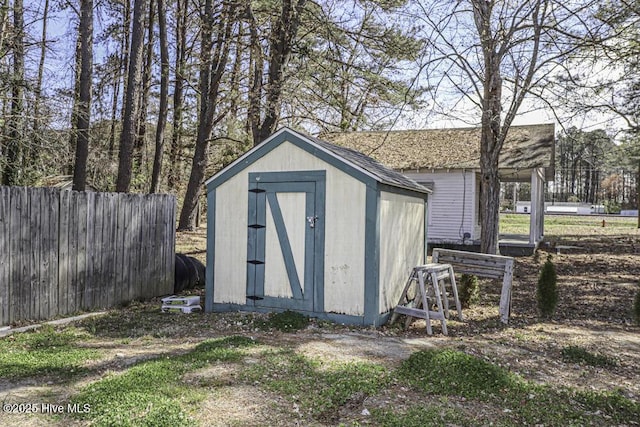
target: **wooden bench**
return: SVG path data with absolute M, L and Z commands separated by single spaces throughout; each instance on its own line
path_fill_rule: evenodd
M 492 255 L 463 251 L 438 248 L 434 248 L 432 252 L 432 263 L 451 264 L 455 273 L 467 274 L 485 278 L 502 279 L 503 283 L 501 293 L 499 309 L 500 319 L 504 324 L 508 323 L 510 313 L 512 281 L 515 259 L 511 257 L 496 255 Z

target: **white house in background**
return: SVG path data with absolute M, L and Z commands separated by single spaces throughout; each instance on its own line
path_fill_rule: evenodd
M 553 202 L 555 203 L 545 202 L 544 212 L 550 214 L 567 214 L 582 215 L 601 214 L 605 214 L 605 205 L 594 205 L 585 203 L 569 202 Z M 516 213 L 522 213 L 527 214 L 531 213 L 531 201 L 519 201 L 516 205 Z
M 457 129 L 417 130 L 378 132 L 331 133 L 321 136 L 336 144 L 358 150 L 372 157 L 384 165 L 402 173 L 432 190 L 429 203 L 428 236 L 430 245 L 479 245 L 481 232 L 479 203 L 480 187 L 480 128 L 459 128 Z M 530 231 L 528 236 L 522 236 L 521 243 L 509 243 L 518 249 L 514 252 L 501 243 L 501 252 L 525 253 L 531 252 L 543 238 L 544 196 L 544 183 L 554 179 L 555 132 L 553 123 L 511 127 L 499 160 L 499 174 L 502 182 L 530 182 L 532 195 Z

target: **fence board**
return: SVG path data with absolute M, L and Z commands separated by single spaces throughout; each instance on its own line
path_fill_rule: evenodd
M 106 219 L 107 225 L 106 239 L 107 243 L 103 261 L 103 267 L 106 271 L 107 277 L 106 307 L 115 306 L 118 302 L 115 298 L 116 279 L 115 278 L 116 267 L 115 263 L 116 245 L 116 229 L 118 216 L 117 213 L 117 195 L 113 194 L 105 194 L 107 204 L 105 205 L 108 215 Z
M 76 301 L 77 310 L 81 310 L 86 309 L 85 304 L 85 299 L 87 272 L 87 263 L 89 255 L 87 252 L 87 231 L 88 209 L 87 193 L 78 193 L 77 198 L 77 217 L 73 219 L 77 222 L 77 251 L 76 274 L 77 279 L 76 288 Z
M 108 307 L 133 299 L 165 295 L 172 292 L 175 256 L 175 197 L 168 195 L 143 195 L 87 193 L 44 188 L 0 187 L 0 326 L 21 320 L 49 318 L 58 315 L 71 314 L 80 310 Z
M 126 284 L 126 276 L 123 265 L 125 250 L 124 244 L 125 222 L 125 209 L 126 203 L 121 196 L 117 200 L 117 214 L 113 216 L 116 217 L 116 236 L 114 246 L 115 254 L 114 256 L 115 260 L 114 264 L 115 276 L 114 298 L 117 305 L 125 301 L 126 301 L 126 294 L 124 291 Z
M 10 233 L 10 195 L 8 187 L 0 187 L 0 325 L 5 325 L 9 323 L 9 315 L 8 304 L 10 296 L 9 292 L 10 280 L 10 243 L 9 239 Z
M 58 276 L 57 299 L 57 314 L 64 314 L 72 312 L 73 310 L 69 311 L 69 282 L 70 278 L 69 273 L 69 265 L 70 261 L 69 252 L 69 239 L 70 229 L 69 224 L 70 208 L 70 197 L 72 193 L 69 191 L 61 191 L 59 199 L 58 234 L 58 259 L 57 270 Z
M 30 297 L 31 289 L 30 259 L 31 251 L 29 227 L 30 218 L 29 211 L 29 194 L 25 188 L 21 188 L 17 193 L 19 200 L 19 208 L 18 215 L 15 215 L 18 226 L 13 230 L 18 230 L 18 247 L 20 251 L 17 258 L 17 268 L 13 271 L 18 274 L 14 279 L 14 286 L 17 286 L 17 306 L 16 314 L 20 316 L 19 318 L 31 318 L 31 301 Z

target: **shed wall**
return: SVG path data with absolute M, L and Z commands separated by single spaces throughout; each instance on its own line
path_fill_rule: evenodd
M 386 313 L 397 304 L 411 269 L 416 266 L 424 263 L 424 212 L 425 206 L 424 199 L 386 192 L 381 192 L 380 199 L 380 260 L 379 293 L 379 313 Z
M 479 238 L 479 228 L 476 215 L 479 195 L 476 194 L 475 172 L 471 171 L 464 172 L 460 171 L 425 173 L 413 173 L 407 170 L 404 174 L 420 183 L 433 183 L 433 193 L 430 197 L 428 217 L 428 233 L 429 241 L 437 240 L 446 241 L 462 241 L 464 233 L 469 233 L 472 239 Z
M 324 311 L 361 316 L 364 312 L 364 264 L 365 208 L 366 186 L 349 175 L 290 143 L 284 142 L 264 156 L 216 188 L 215 236 L 214 249 L 214 303 L 228 303 L 244 305 L 246 301 L 247 250 L 248 172 L 260 172 L 326 170 L 325 249 L 324 288 Z

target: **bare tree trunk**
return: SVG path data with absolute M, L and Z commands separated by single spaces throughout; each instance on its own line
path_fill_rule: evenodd
M 76 149 L 75 156 L 73 182 L 73 189 L 77 191 L 84 191 L 86 186 L 87 163 L 89 148 L 90 134 L 90 117 L 91 103 L 93 44 L 93 0 L 81 0 L 81 12 L 79 29 L 80 47 L 81 56 L 80 63 L 80 76 L 78 100 L 78 104 L 76 108 L 77 114 Z
M 215 43 L 213 41 L 213 11 L 212 0 L 205 0 L 205 4 L 202 29 L 200 81 L 199 87 L 201 96 L 199 119 L 195 150 L 192 163 L 191 174 L 183 202 L 178 228 L 180 230 L 190 230 L 195 229 L 196 211 L 208 160 L 207 156 L 212 129 L 216 121 L 215 117 L 219 95 L 220 86 L 229 58 L 230 47 L 233 40 L 232 32 L 237 20 L 238 2 L 223 3 L 218 24 Z
M 149 0 L 149 12 L 147 22 L 148 37 L 146 44 L 142 47 L 146 56 L 142 76 L 142 90 L 140 93 L 140 104 L 136 139 L 134 148 L 136 169 L 143 167 L 144 157 L 144 153 L 147 123 L 148 107 L 151 85 L 153 60 L 155 5 L 155 0 Z
M 24 56 L 24 15 L 23 0 L 15 0 L 13 10 L 13 33 L 12 37 L 13 57 L 13 74 L 11 84 L 11 112 L 7 123 L 8 133 L 8 139 L 5 150 L 6 164 L 3 175 L 2 181 L 4 185 L 18 185 L 20 181 L 21 170 L 20 169 L 22 150 L 24 124 L 24 104 L 23 100 L 24 96 L 25 75 Z
M 131 0 L 122 0 L 124 5 L 123 14 L 123 21 L 122 52 L 122 90 L 123 96 L 126 96 L 127 91 L 129 70 L 131 59 L 131 48 L 132 44 L 131 35 L 131 27 L 133 16 L 132 18 Z M 126 104 L 123 102 L 120 113 L 123 118 L 125 114 Z
M 499 192 L 500 184 L 498 170 L 499 154 L 502 148 L 501 122 L 502 104 L 502 79 L 500 75 L 500 63 L 501 59 L 496 52 L 495 40 L 491 36 L 491 5 L 476 2 L 475 11 L 476 24 L 478 31 L 483 52 L 485 72 L 484 74 L 482 108 L 480 151 L 481 182 L 480 189 L 480 211 L 482 228 L 481 237 L 481 253 L 499 254 Z
M 186 0 L 176 0 L 176 36 L 177 40 L 175 64 L 175 78 L 173 98 L 173 129 L 171 141 L 171 148 L 169 158 L 170 167 L 168 173 L 167 182 L 169 190 L 176 190 L 179 180 L 179 175 L 182 138 L 183 100 L 183 93 L 186 64 L 185 60 L 186 52 L 186 27 L 187 5 Z
M 116 137 L 116 131 L 118 104 L 120 96 L 120 88 L 122 83 L 124 93 L 126 86 L 126 70 L 122 69 L 127 67 L 129 55 L 129 34 L 130 12 L 130 0 L 125 0 L 123 14 L 123 33 L 121 38 L 120 53 L 118 56 L 118 64 L 116 64 L 116 73 L 114 77 L 112 105 L 110 130 L 109 137 L 109 159 L 113 159 L 115 151 Z M 124 104 L 121 112 L 124 113 Z
M 116 192 L 128 192 L 129 190 L 132 178 L 132 158 L 133 150 L 136 134 L 136 127 L 139 107 L 138 103 L 139 97 L 141 75 L 142 55 L 142 47 L 144 36 L 144 13 L 146 2 L 145 0 L 134 0 L 133 23 L 129 63 L 127 75 L 127 80 L 125 96 L 125 110 L 122 121 L 123 127 L 120 139 L 119 163 L 116 187 Z
M 7 36 L 7 29 L 9 10 L 9 0 L 1 0 L 0 7 L 0 54 L 1 52 L 0 59 L 4 54 L 5 44 L 5 40 Z
M 156 129 L 155 140 L 155 148 L 154 159 L 150 190 L 151 194 L 159 191 L 159 184 L 162 168 L 162 164 L 164 145 L 164 134 L 166 126 L 168 109 L 169 60 L 166 18 L 164 0 L 157 0 L 157 5 L 160 45 L 161 73 L 158 121 Z
M 275 131 L 280 114 L 282 92 L 285 76 L 283 71 L 289 60 L 298 32 L 301 16 L 306 4 L 306 0 L 297 0 L 294 5 L 293 0 L 283 0 L 281 13 L 274 25 L 270 36 L 269 49 L 267 85 L 264 91 L 266 97 L 263 119 L 259 111 L 252 111 L 249 115 L 255 145 L 260 143 Z M 262 70 L 256 66 L 254 70 L 254 85 L 258 84 L 262 85 Z M 252 33 L 252 53 L 259 45 Z M 262 94 L 262 86 L 259 90 L 255 87 L 253 97 Z M 256 61 L 261 60 L 256 53 Z
M 42 17 L 41 47 L 34 95 L 34 112 L 32 130 L 33 139 L 27 158 L 30 165 L 36 164 L 38 160 L 41 142 L 40 124 L 42 120 L 40 116 L 40 107 L 42 100 L 42 85 L 46 55 L 47 29 L 49 6 L 49 0 L 45 0 L 43 8 Z

